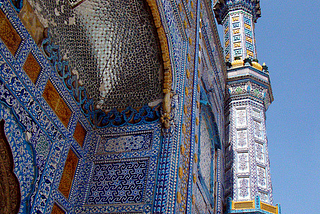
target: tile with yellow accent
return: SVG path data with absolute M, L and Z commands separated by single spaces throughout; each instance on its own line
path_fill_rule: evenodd
M 75 138 L 75 139 L 81 146 L 82 148 L 85 138 L 87 132 L 86 131 L 83 127 L 78 121 L 77 123 L 73 137 Z
M 37 45 L 40 45 L 44 37 L 44 27 L 41 23 L 35 12 L 33 10 L 31 6 L 28 1 L 23 1 L 23 7 L 18 16 L 20 16 L 19 17 L 23 24 L 31 35 Z
M 23 69 L 27 74 L 34 84 L 35 84 L 39 75 L 41 71 L 41 67 L 31 52 L 30 52 L 28 56 L 24 65 L 23 64 Z
M 44 90 L 43 95 L 44 98 L 59 118 L 64 125 L 66 127 L 67 127 L 72 113 L 68 106 L 67 105 L 61 97 L 58 92 L 53 85 L 50 80 L 49 80 Z
M 70 148 L 67 158 L 62 175 L 62 177 L 60 181 L 59 188 L 58 188 L 61 193 L 67 198 L 69 198 L 70 191 L 71 189 L 72 183 L 75 173 L 78 162 L 78 158 L 74 152 Z
M 17 51 L 22 40 L 20 36 L 19 36 L 17 32 L 13 27 L 8 19 L 4 13 L 0 9 L 0 37 L 3 42 L 9 50 L 13 56 L 16 52 Z
M 54 203 L 51 214 L 65 214 L 65 213 L 62 208 L 61 208 L 55 203 Z

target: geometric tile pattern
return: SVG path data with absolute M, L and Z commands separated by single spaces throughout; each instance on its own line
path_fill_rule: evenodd
M 14 174 L 11 174 L 15 177 L 7 181 L 10 185 L 16 179 L 18 179 L 18 186 L 19 192 L 16 192 L 16 189 L 12 184 L 9 190 L 11 194 L 19 194 L 20 196 L 18 200 L 20 205 L 20 210 L 18 205 L 17 207 L 20 213 L 28 213 L 30 208 L 28 206 L 28 202 L 30 199 L 30 194 L 32 194 L 32 190 L 36 177 L 36 170 L 34 167 L 34 154 L 32 151 L 31 145 L 26 142 L 25 138 L 18 121 L 19 121 L 9 108 L 1 102 L 0 105 L 0 118 L 5 119 L 4 128 L 5 136 L 7 139 L 12 153 L 13 161 L 12 165 Z M 14 195 L 10 195 L 10 206 L 14 206 Z M 0 97 L 3 99 L 4 98 L 3 93 L 0 93 Z M 4 92 L 3 91 L 3 84 L 2 87 L 0 85 L 0 91 Z M 7 178 L 3 173 L 1 178 Z M 5 211 L 4 213 L 9 213 L 9 211 Z M 4 155 L 4 153 L 1 154 Z
M 260 195 L 262 201 L 272 204 L 272 191 L 270 173 L 270 168 L 267 153 L 267 139 L 265 133 L 264 107 L 262 102 L 251 100 L 244 101 L 232 100 L 230 104 L 230 118 L 231 132 L 236 134 L 232 136 L 231 143 L 226 153 L 231 156 L 231 168 L 229 174 L 229 179 L 232 179 L 232 182 L 226 182 L 228 191 L 227 196 L 231 196 L 233 201 L 242 201 L 251 200 L 258 195 Z M 234 188 L 231 192 L 228 190 Z M 242 123 L 238 121 L 246 121 Z M 233 195 L 229 195 L 232 193 L 233 191 Z
M 200 132 L 200 152 L 199 159 L 200 169 L 202 176 L 203 176 L 208 189 L 209 191 L 211 188 L 211 177 L 213 168 L 212 162 L 214 158 L 212 156 L 213 149 L 212 146 L 212 139 L 213 139 L 212 135 L 210 136 L 208 128 L 206 121 L 203 117 L 204 115 L 201 118 L 201 122 L 200 127 L 201 131 Z
M 141 203 L 144 198 L 145 185 L 148 167 L 149 163 L 148 159 L 142 160 L 134 160 L 129 160 L 113 161 L 101 163 L 95 163 L 89 189 L 89 195 L 86 204 L 90 205 L 105 204 L 124 204 Z
M 110 136 L 105 137 L 104 135 L 101 140 L 97 150 L 97 154 L 111 153 L 128 152 L 136 151 L 149 150 L 151 147 L 152 140 L 153 136 L 152 137 L 152 132 L 148 132 L 137 136 L 133 135 Z
M 109 212 L 129 213 L 134 212 L 149 213 L 155 196 L 154 194 L 157 177 L 158 156 L 160 149 L 160 125 L 158 121 L 157 123 L 126 127 L 108 128 L 97 130 L 91 133 L 91 137 L 87 139 L 86 146 L 89 151 L 85 159 L 86 164 L 80 163 L 79 169 L 84 169 L 79 172 L 75 181 L 79 189 L 74 189 L 73 196 L 68 200 L 77 204 L 75 208 L 75 213 L 96 213 L 96 211 L 108 213 Z
M 0 52 L 4 59 L 0 66 L 6 64 L 7 75 L 1 68 L 0 79 L 9 90 L 5 91 L 6 104 L 13 106 L 21 105 L 27 116 L 20 114 L 19 108 L 14 108 L 21 124 L 28 124 L 25 134 L 31 142 L 36 155 L 34 159 L 41 166 L 34 185 L 30 199 L 32 206 L 31 213 L 35 212 L 48 213 L 52 210 L 69 213 L 172 213 L 181 209 L 190 214 L 192 207 L 192 187 L 194 178 L 191 170 L 197 161 L 196 155 L 200 136 L 198 130 L 196 119 L 199 114 L 198 67 L 203 74 L 210 70 L 210 86 L 217 87 L 218 94 L 210 94 L 210 102 L 218 97 L 222 100 L 224 83 L 223 73 L 219 61 L 219 47 L 213 43 L 217 43 L 211 9 L 204 4 L 200 8 L 200 1 L 149 1 L 157 4 L 163 26 L 168 37 L 168 41 L 173 73 L 172 122 L 172 127 L 167 130 L 162 128 L 159 122 L 160 110 L 153 111 L 149 106 L 141 108 L 139 112 L 130 107 L 121 113 L 101 114 L 87 97 L 82 83 L 76 77 L 80 70 L 72 70 L 71 58 L 77 63 L 85 63 L 75 60 L 77 54 L 64 52 L 65 48 L 54 46 L 43 48 L 41 53 L 10 8 L 9 1 L 0 0 L 2 9 L 6 8 L 5 14 L 23 41 L 19 45 L 15 60 L 1 42 Z M 67 21 L 71 28 L 79 26 L 72 16 L 64 20 L 65 15 L 72 15 L 72 10 L 79 10 L 90 3 L 101 4 L 97 0 L 83 1 L 69 0 L 68 4 L 62 1 L 47 1 L 58 6 L 50 8 L 50 16 L 55 16 L 63 22 Z M 38 84 L 32 84 L 23 66 L 30 52 L 42 68 L 34 81 Z M 217 105 L 212 107 L 219 129 L 223 123 L 223 109 L 219 100 Z M 177 174 L 179 162 L 185 165 L 185 175 L 180 181 Z M 203 207 L 212 205 L 202 187 L 201 194 Z M 183 143 L 188 150 L 182 159 L 179 151 Z M 177 210 L 177 190 L 181 193 L 182 199 Z M 216 197 L 218 203 L 212 203 L 220 209 L 221 198 Z M 217 183 L 217 194 L 221 196 L 222 192 Z M 182 134 L 183 122 L 186 127 L 186 133 Z M 106 59 L 92 64 L 106 63 Z M 57 37 L 53 36 L 53 44 L 57 42 Z M 208 12 L 201 21 L 199 17 Z M 179 13 L 179 3 L 183 9 Z M 222 165 L 217 157 L 217 165 Z M 105 32 L 98 29 L 97 34 Z M 145 75 L 139 69 L 139 75 Z M 109 177 L 114 172 L 116 177 Z M 200 39 L 202 48 L 198 46 Z M 89 56 L 97 54 L 89 52 Z M 52 35 L 58 35 L 56 30 Z M 69 180 L 63 186 L 64 180 Z M 61 40 L 66 38 L 59 35 Z M 90 8 L 84 12 L 91 12 Z M 97 51 L 104 52 L 102 48 Z M 218 182 L 220 177 L 217 172 Z M 101 183 L 98 178 L 103 178 Z M 138 77 L 136 81 L 141 81 Z M 49 52 L 50 47 L 53 51 Z

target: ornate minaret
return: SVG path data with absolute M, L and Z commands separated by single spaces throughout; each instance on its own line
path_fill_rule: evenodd
M 254 24 L 261 15 L 259 0 L 220 0 L 214 6 L 215 14 L 219 24 L 223 24 L 224 36 L 224 47 L 225 59 L 228 67 L 227 74 L 227 85 L 228 93 L 225 110 L 227 119 L 226 130 L 227 134 L 225 148 L 226 161 L 225 168 L 225 195 L 228 201 L 226 213 L 272 213 L 277 214 L 281 212 L 279 206 L 273 206 L 272 188 L 270 172 L 266 131 L 265 113 L 273 98 L 268 70 L 267 66 L 258 64 L 254 31 Z

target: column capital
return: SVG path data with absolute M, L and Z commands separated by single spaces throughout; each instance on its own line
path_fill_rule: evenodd
M 243 10 L 249 13 L 253 16 L 253 20 L 255 23 L 260 16 L 261 18 L 261 15 L 260 0 L 249 0 L 251 1 L 245 0 L 218 0 L 216 4 L 215 4 L 213 8 L 215 15 L 216 18 L 219 24 L 222 24 L 223 19 L 224 19 L 229 12 L 237 10 Z
M 268 67 L 264 64 L 261 66 L 258 62 L 250 60 L 248 58 L 244 60 L 237 60 L 232 63 L 229 63 L 229 68 L 227 72 L 227 80 L 228 98 L 232 100 L 237 100 L 246 98 L 253 99 L 259 101 L 264 104 L 266 110 L 269 106 L 274 100 L 269 76 Z

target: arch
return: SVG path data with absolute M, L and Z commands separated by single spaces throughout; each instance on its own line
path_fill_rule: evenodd
M 6 213 L 30 213 L 33 194 L 35 193 L 35 184 L 38 177 L 38 170 L 36 166 L 36 160 L 35 151 L 32 144 L 27 140 L 25 134 L 26 128 L 19 120 L 17 114 L 14 109 L 10 107 L 4 102 L 0 100 L 0 120 L 6 121 L 0 125 L 0 128 L 2 132 L 0 138 L 0 150 L 3 150 L 4 141 L 8 142 L 7 143 L 6 147 L 9 148 L 12 156 L 6 154 L 6 159 L 3 155 L 3 151 L 0 151 L 1 166 L 4 162 L 10 167 L 11 173 L 10 178 L 12 179 L 11 182 L 18 182 L 18 186 L 11 185 L 12 191 L 17 189 L 14 188 L 19 188 L 20 193 L 19 197 L 19 204 L 16 200 L 17 208 L 19 210 L 13 209 Z M 10 203 L 14 203 L 13 199 Z M 0 202 L 0 208 L 2 205 Z M 3 190 L 1 188 L 0 192 Z M 1 209 L 0 213 L 2 213 Z
M 156 0 L 146 0 L 151 10 L 154 23 L 157 29 L 158 36 L 160 43 L 160 47 L 161 49 L 164 68 L 164 74 L 163 91 L 164 95 L 163 106 L 163 114 L 161 118 L 161 121 L 166 129 L 170 127 L 170 123 L 169 122 L 171 118 L 170 119 L 171 107 L 171 100 L 172 96 L 171 92 L 172 82 L 172 71 L 170 59 L 169 49 L 167 37 L 162 24 L 160 15 L 158 7 Z
M 14 172 L 14 162 L 11 148 L 5 133 L 4 128 L 5 121 L 2 119 L 0 122 L 0 213 L 18 213 L 20 207 L 21 197 L 20 187 L 18 179 Z
M 157 0 L 144 0 L 150 10 L 150 16 L 152 20 L 153 18 L 154 25 L 156 29 L 156 35 L 157 33 L 161 53 L 160 54 L 162 58 L 163 72 L 163 80 L 162 91 L 164 95 L 163 106 L 163 112 L 161 120 L 166 128 L 170 127 L 169 119 L 170 121 L 171 103 L 171 96 L 172 78 L 173 78 L 171 65 L 168 41 L 166 32 L 165 31 L 161 19 L 158 5 Z M 32 26 L 26 26 L 28 30 L 32 32 Z M 82 3 L 85 3 L 85 0 L 75 7 L 76 10 Z M 82 83 L 77 87 L 81 87 Z M 70 73 L 71 71 L 73 69 L 70 69 Z M 87 93 L 89 96 L 88 90 Z

